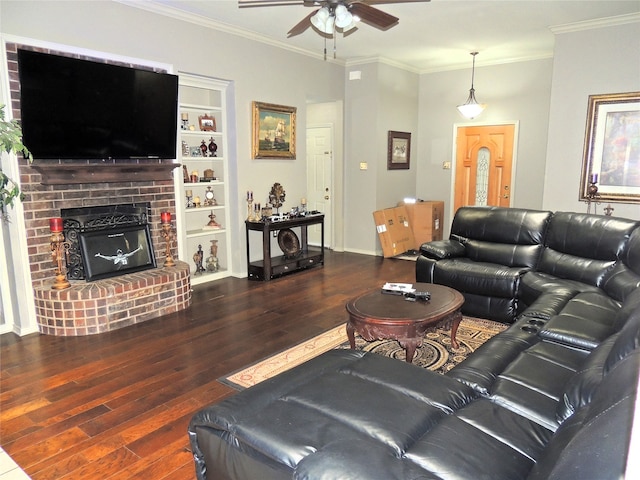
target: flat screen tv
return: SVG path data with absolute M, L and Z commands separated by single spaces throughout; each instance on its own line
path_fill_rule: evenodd
M 21 97 L 21 120 L 24 143 L 31 152 L 35 160 L 102 159 L 123 159 L 146 158 L 174 159 L 176 155 L 178 77 L 170 74 L 25 50 L 18 50 L 18 63 Z

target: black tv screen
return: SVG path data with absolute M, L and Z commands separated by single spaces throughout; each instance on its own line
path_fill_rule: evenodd
M 178 77 L 174 75 L 26 50 L 18 50 L 18 63 L 21 97 L 21 121 L 23 133 L 23 142 L 31 152 L 35 160 L 160 158 L 173 159 L 176 155 Z

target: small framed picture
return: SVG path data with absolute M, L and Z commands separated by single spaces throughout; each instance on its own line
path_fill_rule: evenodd
M 387 164 L 388 170 L 399 169 L 410 169 L 411 133 L 394 131 L 388 131 L 388 162 Z
M 199 126 L 201 131 L 217 131 L 216 121 L 215 117 L 210 116 L 207 114 L 198 117 L 199 121 Z
M 193 157 L 200 157 L 202 156 L 202 152 L 199 146 L 197 147 L 190 147 L 190 156 Z

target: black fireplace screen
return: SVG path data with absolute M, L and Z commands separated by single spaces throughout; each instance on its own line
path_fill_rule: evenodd
M 150 203 L 146 202 L 138 204 L 105 205 L 66 209 L 61 210 L 63 221 L 65 239 L 70 243 L 67 259 L 67 277 L 72 280 L 86 279 L 90 281 L 134 272 L 155 267 L 156 263 L 149 228 Z
M 102 230 L 80 233 L 80 239 L 84 269 L 87 282 L 91 281 L 156 267 L 155 259 L 151 245 L 151 239 L 148 225 L 140 226 L 123 227 L 117 230 Z

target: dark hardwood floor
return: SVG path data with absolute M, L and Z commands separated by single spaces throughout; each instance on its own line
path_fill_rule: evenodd
M 346 321 L 345 303 L 350 297 L 388 281 L 415 282 L 415 262 L 327 251 L 325 265 L 267 282 L 229 278 L 194 288 L 192 307 L 185 311 L 101 335 L 67 338 L 33 334 L 21 338 L 13 334 L 0 335 L 0 444 L 33 479 L 194 479 L 195 475 L 186 432 L 190 417 L 201 408 L 231 395 L 236 391 L 216 381 L 220 377 Z

